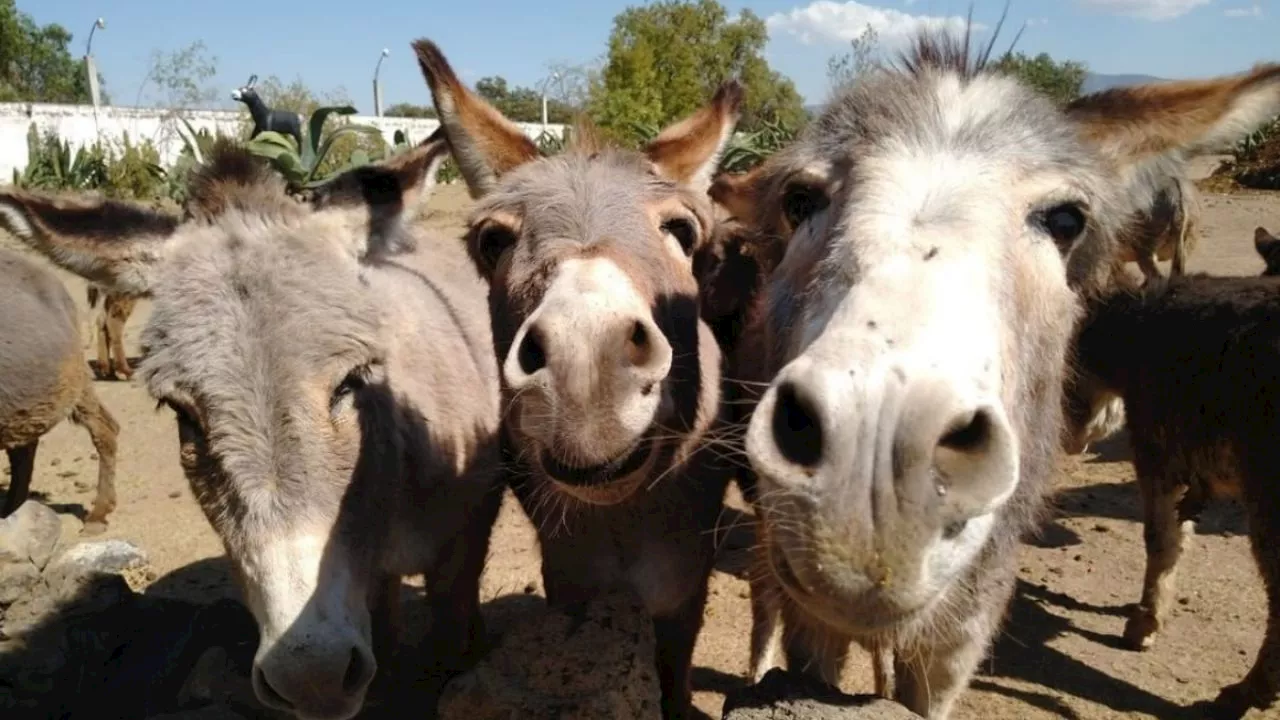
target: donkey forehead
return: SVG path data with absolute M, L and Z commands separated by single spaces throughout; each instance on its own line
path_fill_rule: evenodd
M 980 75 L 965 80 L 955 73 L 930 72 L 915 76 L 885 72 L 851 88 L 835 99 L 802 140 L 796 160 L 810 166 L 824 161 L 838 171 L 847 169 L 856 180 L 875 176 L 858 170 L 875 158 L 881 173 L 894 169 L 918 171 L 920 166 L 895 162 L 904 158 L 945 163 L 961 158 L 967 159 L 968 169 L 986 174 L 999 173 L 1007 177 L 1054 173 L 1072 176 L 1091 186 L 1095 157 L 1069 120 L 1046 99 L 1004 75 Z
M 301 374 L 324 369 L 341 359 L 367 355 L 379 340 L 379 315 L 366 272 L 356 262 L 307 239 L 284 233 L 269 237 L 249 236 L 233 232 L 217 233 L 211 230 L 183 245 L 166 263 L 165 270 L 155 288 L 152 315 L 145 331 L 145 341 L 156 350 L 153 368 L 168 377 L 179 370 L 197 377 L 205 371 L 224 370 L 233 375 L 251 365 L 270 366 L 272 372 L 288 372 L 290 368 Z M 188 376 L 182 382 L 198 382 L 200 378 Z
M 660 202 L 675 201 L 705 213 L 709 212 L 710 202 L 695 193 L 657 175 L 650 163 L 637 153 L 609 150 L 591 155 L 576 151 L 526 164 L 511 172 L 496 191 L 478 204 L 475 216 L 498 211 L 518 216 L 528 235 L 592 240 L 601 235 L 619 237 L 652 234 L 651 211 Z

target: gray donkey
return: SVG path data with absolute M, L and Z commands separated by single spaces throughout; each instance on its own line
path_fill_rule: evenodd
M 881 67 L 838 96 L 792 145 L 769 158 L 757 173 L 712 187 L 712 195 L 755 232 L 787 247 L 751 306 L 735 374 L 760 383 L 745 433 L 745 448 L 757 478 L 760 580 L 784 618 L 786 663 L 837 683 L 851 640 L 893 656 L 893 678 L 881 671 L 877 685 L 929 720 L 947 719 L 993 639 L 1014 590 L 1018 542 L 1040 519 L 1060 448 L 1063 396 L 1071 338 L 1087 297 L 1110 286 L 1118 234 L 1150 201 L 1150 178 L 1178 173 L 1189 153 L 1241 137 L 1280 112 L 1280 65 L 1263 65 L 1231 77 L 1114 89 L 1082 98 L 1065 111 L 985 63 L 991 46 L 974 59 L 968 37 L 925 33 L 897 63 Z M 771 664 L 771 633 L 759 632 L 752 664 Z
M 178 225 L 146 208 L 98 199 L 54 198 L 11 191 L 0 192 L 0 223 L 67 269 L 120 293 L 150 294 L 154 306 L 142 337 L 150 351 L 137 370 L 151 395 L 175 413 L 181 462 L 197 500 L 221 538 L 260 632 L 252 683 L 262 702 L 306 718 L 346 719 L 359 712 L 376 669 L 393 646 L 400 576 L 425 573 L 433 620 L 431 677 L 445 676 L 466 662 L 484 630 L 478 612 L 479 581 L 501 495 L 497 481 L 499 386 L 489 327 L 485 287 L 459 243 L 427 239 L 412 219 L 420 197 L 448 149 L 439 136 L 384 164 L 353 169 L 317 191 L 309 205 L 289 199 L 282 180 L 239 147 L 221 142 L 191 184 L 192 218 Z
M 62 282 L 53 272 L 16 253 L 0 247 L 0 363 L 0 373 L 6 379 L 0 383 L 0 448 L 7 451 L 12 476 L 0 517 L 7 517 L 28 499 L 39 439 L 67 417 L 88 430 L 98 455 L 99 471 L 97 495 L 84 523 L 84 534 L 96 534 L 106 529 L 106 517 L 116 506 L 114 480 L 117 446 L 118 424 L 96 396 L 89 369 L 84 360 L 77 308 Z M 7 215 L 0 210 L 0 225 Z

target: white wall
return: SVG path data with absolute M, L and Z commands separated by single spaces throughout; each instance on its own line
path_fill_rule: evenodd
M 167 167 L 180 153 L 183 141 L 176 130 L 183 127 L 174 111 L 152 108 L 100 107 L 95 114 L 93 106 L 31 103 L 0 103 L 0 184 L 10 182 L 14 169 L 21 171 L 28 163 L 27 132 L 33 121 L 40 132 L 52 129 L 75 150 L 100 138 L 117 143 L 127 131 L 131 140 L 151 139 L 161 156 L 161 164 Z M 438 127 L 437 120 L 350 115 L 351 122 L 367 124 L 379 128 L 388 144 L 393 143 L 395 130 L 405 130 L 413 142 L 421 141 Z M 249 117 L 246 111 L 224 110 L 183 110 L 178 112 L 195 128 L 237 136 L 248 133 L 241 129 L 241 118 Z M 543 132 L 541 123 L 519 123 L 530 137 L 536 138 Z M 546 129 L 558 137 L 563 131 L 563 125 L 549 124 Z

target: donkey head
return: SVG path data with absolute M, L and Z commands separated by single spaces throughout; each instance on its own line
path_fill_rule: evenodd
M 265 703 L 311 718 L 349 718 L 359 709 L 376 666 L 371 650 L 369 598 L 376 549 L 390 500 L 377 487 L 400 472 L 399 407 L 389 390 L 397 337 L 389 330 L 398 300 L 369 283 L 370 263 L 389 256 L 412 239 L 401 223 L 404 211 L 448 152 L 442 140 L 426 144 L 389 162 L 338 177 L 310 208 L 287 197 L 282 180 L 242 149 L 219 140 L 189 188 L 189 219 L 184 222 L 140 207 L 98 198 L 51 197 L 9 190 L 0 192 L 0 225 L 65 268 L 118 291 L 152 296 L 153 310 L 142 337 L 150 352 L 138 370 L 152 396 L 176 415 L 181 462 L 199 504 L 223 542 L 261 634 L 252 681 Z
M 413 44 L 455 159 L 477 203 L 465 239 L 475 264 L 491 282 L 492 322 L 508 407 L 505 427 L 521 453 L 562 492 L 588 503 L 617 503 L 627 498 L 647 475 L 670 464 L 714 418 L 718 407 L 719 351 L 706 325 L 699 320 L 693 258 L 712 233 L 714 221 L 705 188 L 737 120 L 742 89 L 734 81 L 721 86 L 708 106 L 663 130 L 641 153 L 599 144 L 584 130 L 575 134 L 573 147 L 558 157 L 543 157 L 522 130 L 462 85 L 438 48 L 427 40 Z
M 787 242 L 786 253 L 769 280 L 760 321 L 772 379 L 747 428 L 746 449 L 760 476 L 761 507 L 774 574 L 802 607 L 849 634 L 868 635 L 908 627 L 920 613 L 971 587 L 964 578 L 990 543 L 1007 543 L 1032 521 L 1059 446 L 1064 371 L 1082 294 L 1106 287 L 1116 234 L 1142 202 L 1146 176 L 1181 164 L 1188 151 L 1237 138 L 1280 111 L 1280 65 L 1266 65 L 1236 77 L 1118 89 L 1083 98 L 1064 110 L 970 56 L 969 40 L 923 35 L 898 65 L 883 67 L 836 97 L 793 145 L 769 159 L 756 174 L 723 182 L 713 192 L 735 215 Z

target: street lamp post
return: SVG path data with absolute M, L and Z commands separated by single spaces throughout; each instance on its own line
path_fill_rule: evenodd
M 389 49 L 383 47 L 376 65 L 373 80 L 375 116 L 382 116 L 382 102 L 381 89 L 378 77 L 382 62 L 389 54 Z
M 105 19 L 99 16 L 91 28 L 86 45 L 85 63 L 89 86 L 92 104 L 95 109 L 100 105 L 100 91 L 96 66 L 91 53 L 91 45 L 94 34 L 97 29 L 105 29 Z
M 547 88 L 550 82 L 559 80 L 560 76 L 558 72 L 554 72 L 546 78 L 542 84 L 541 99 L 541 115 L 543 130 L 545 133 L 548 128 L 548 116 L 547 93 Z

